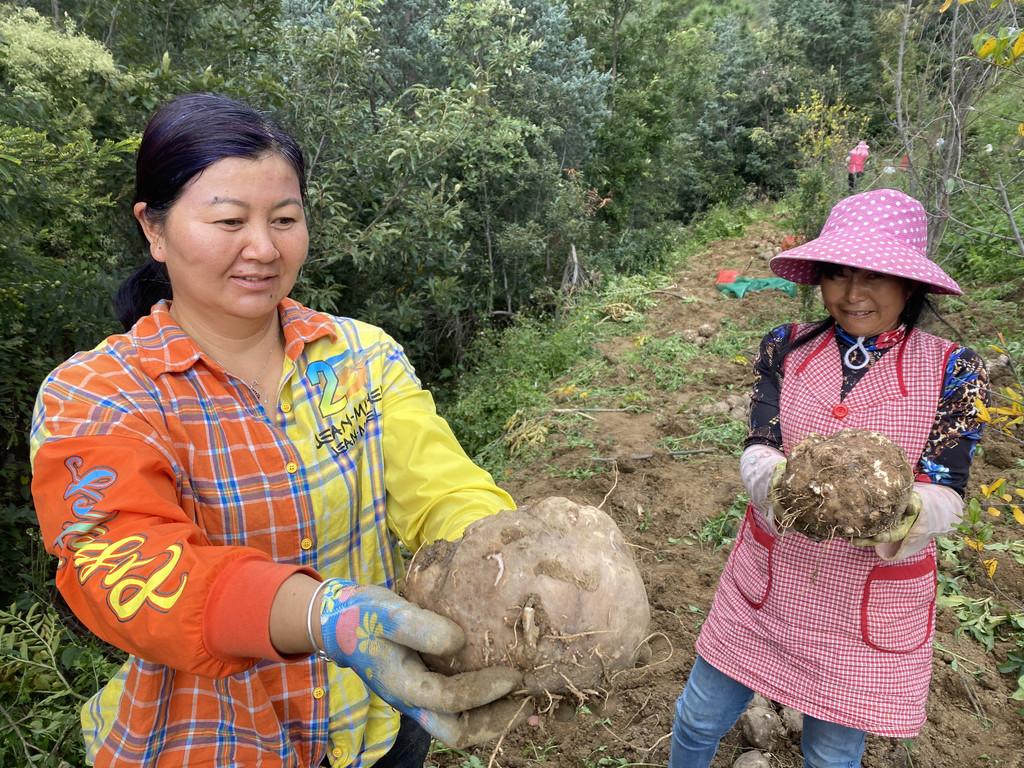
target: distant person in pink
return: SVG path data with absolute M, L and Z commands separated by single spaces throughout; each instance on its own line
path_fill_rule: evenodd
M 848 154 L 848 176 L 849 192 L 854 193 L 859 178 L 863 175 L 865 163 L 870 154 L 868 144 L 862 140 Z

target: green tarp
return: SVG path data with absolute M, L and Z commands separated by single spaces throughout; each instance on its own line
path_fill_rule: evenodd
M 741 299 L 746 293 L 766 290 L 780 290 L 792 297 L 797 296 L 797 284 L 782 278 L 752 278 L 740 275 L 731 283 L 717 283 L 717 288 L 724 293 Z

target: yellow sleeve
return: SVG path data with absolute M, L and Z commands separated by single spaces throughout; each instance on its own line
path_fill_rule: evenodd
M 445 420 L 437 414 L 432 395 L 422 388 L 403 350 L 388 338 L 391 348 L 384 361 L 382 401 L 380 405 L 385 484 L 388 495 L 389 526 L 413 552 L 423 544 L 440 539 L 458 539 L 470 523 L 503 510 L 514 509 L 515 503 L 507 492 L 497 486 L 491 476 L 468 457 Z

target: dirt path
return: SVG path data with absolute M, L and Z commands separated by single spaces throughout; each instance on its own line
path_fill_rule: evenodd
M 714 243 L 676 275 L 675 285 L 653 294 L 658 302 L 643 322 L 602 343 L 600 360 L 576 370 L 554 390 L 561 411 L 551 417 L 545 442 L 505 483 L 521 504 L 556 494 L 601 507 L 613 517 L 635 549 L 652 607 L 652 660 L 645 667 L 620 675 L 606 701 L 589 701 L 583 709 L 569 700 L 542 718 L 540 726 L 508 734 L 495 761 L 502 766 L 666 766 L 674 702 L 693 662 L 695 637 L 708 610 L 745 501 L 736 461 L 745 431 L 745 397 L 751 382 L 750 365 L 761 335 L 774 325 L 798 318 L 799 301 L 773 290 L 736 299 L 724 296 L 713 285 L 718 270 L 732 268 L 754 277 L 768 276 L 766 258 L 783 234 L 765 223 L 750 226 L 743 237 Z M 1022 704 L 1008 699 L 1015 686 L 995 669 L 1009 649 L 997 643 L 992 654 L 975 640 L 954 634 L 960 622 L 948 607 L 938 613 L 935 662 L 928 721 L 919 739 L 909 743 L 869 736 L 865 767 L 963 768 L 973 766 L 1024 768 L 1024 718 L 1016 711 Z M 972 484 L 991 481 L 1024 455 L 1019 447 L 992 437 L 990 452 L 1004 467 L 988 464 L 989 450 L 976 463 Z M 1024 604 L 1024 567 L 1002 554 L 995 584 L 1019 606 Z M 470 753 L 441 752 L 432 759 L 440 766 L 487 766 L 492 750 Z M 746 747 L 737 728 L 725 738 L 714 768 L 729 766 Z M 786 738 L 772 752 L 772 766 L 801 766 L 798 745 Z M 993 582 L 963 577 L 964 591 L 980 598 L 992 592 Z

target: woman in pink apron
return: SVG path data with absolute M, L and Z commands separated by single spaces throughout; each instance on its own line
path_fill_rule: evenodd
M 848 167 L 848 184 L 850 193 L 854 192 L 857 182 L 863 174 L 866 161 L 870 154 L 868 143 L 862 140 L 848 153 L 847 161 Z
M 775 274 L 802 284 L 819 284 L 828 317 L 816 324 L 779 326 L 762 339 L 752 398 L 751 427 L 739 468 L 751 502 L 696 645 L 698 656 L 676 709 L 670 767 L 702 768 L 710 764 L 720 740 L 744 710 L 754 692 L 804 713 L 802 747 L 806 768 L 859 766 L 867 732 L 900 739 L 916 736 L 924 721 L 931 669 L 936 573 L 934 535 L 953 529 L 959 520 L 970 464 L 981 429 L 974 403 L 987 395 L 987 374 L 975 352 L 916 328 L 928 294 L 961 294 L 958 284 L 926 256 L 927 218 L 922 205 L 898 190 L 881 189 L 850 196 L 835 205 L 820 236 L 771 260 Z M 771 501 L 771 485 L 791 449 L 812 431 L 826 436 L 847 428 L 881 432 L 903 449 L 916 475 L 912 499 L 897 530 L 853 543 L 838 539 L 823 544 L 795 532 L 777 533 Z

